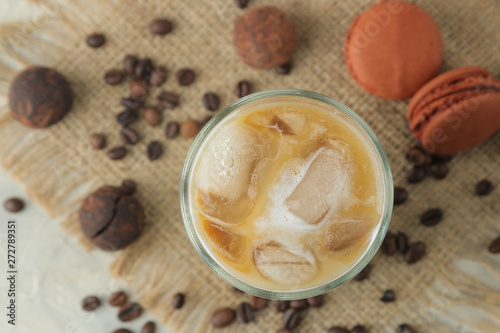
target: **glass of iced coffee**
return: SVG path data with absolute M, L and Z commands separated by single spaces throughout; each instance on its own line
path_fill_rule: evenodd
M 376 253 L 386 233 L 392 212 L 393 198 L 392 176 L 386 154 L 373 132 L 359 116 L 341 103 L 320 94 L 299 90 L 287 89 L 265 91 L 250 95 L 235 102 L 216 115 L 203 129 L 194 142 L 186 158 L 181 181 L 181 209 L 186 229 L 193 245 L 204 261 L 227 282 L 244 291 L 261 297 L 273 299 L 300 299 L 322 294 L 350 280 L 364 268 Z

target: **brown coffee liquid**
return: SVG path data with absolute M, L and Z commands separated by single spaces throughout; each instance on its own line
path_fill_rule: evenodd
M 195 164 L 191 185 L 192 191 L 191 206 L 198 234 L 213 257 L 232 274 L 247 283 L 263 289 L 278 291 L 305 289 L 325 284 L 346 272 L 361 258 L 378 230 L 384 201 L 382 171 L 372 147 L 365 135 L 342 113 L 321 103 L 287 96 L 269 102 L 248 105 L 222 121 L 206 141 Z

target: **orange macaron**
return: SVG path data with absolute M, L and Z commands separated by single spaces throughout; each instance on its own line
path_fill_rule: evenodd
M 495 133 L 500 127 L 500 80 L 493 78 L 487 69 L 479 67 L 463 67 L 446 72 L 428 82 L 414 95 L 407 109 L 407 116 L 410 129 L 416 139 L 422 143 L 423 147 L 431 153 L 440 154 L 452 154 L 469 149 L 478 145 Z

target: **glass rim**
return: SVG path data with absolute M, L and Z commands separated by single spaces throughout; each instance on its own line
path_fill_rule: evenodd
M 325 293 L 342 285 L 349 281 L 358 274 L 370 263 L 380 247 L 385 237 L 391 219 L 393 207 L 393 178 L 388 158 L 382 145 L 373 131 L 361 117 L 345 105 L 327 96 L 314 92 L 295 89 L 276 89 L 258 92 L 241 98 L 227 106 L 213 117 L 203 128 L 195 139 L 189 150 L 182 170 L 180 186 L 180 207 L 185 228 L 192 244 L 205 263 L 224 280 L 233 286 L 247 293 L 268 299 L 287 300 L 301 299 L 311 297 Z M 385 200 L 379 229 L 375 238 L 354 265 L 341 275 L 327 283 L 314 287 L 305 289 L 284 291 L 275 291 L 258 288 L 239 279 L 219 264 L 205 248 L 198 236 L 189 205 L 190 199 L 189 182 L 195 160 L 204 142 L 212 131 L 226 116 L 248 104 L 273 97 L 297 97 L 317 101 L 329 105 L 342 113 L 354 122 L 365 134 L 371 144 L 383 172 L 384 192 Z

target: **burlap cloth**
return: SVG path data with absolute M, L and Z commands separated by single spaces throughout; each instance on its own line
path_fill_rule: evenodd
M 343 42 L 349 26 L 355 16 L 375 1 L 366 0 L 346 1 L 271 1 L 292 17 L 297 27 L 298 43 L 291 76 L 279 76 L 274 71 L 254 70 L 238 61 L 230 43 L 233 20 L 243 12 L 232 0 L 208 1 L 166 1 L 37 0 L 46 10 L 24 23 L 16 23 L 0 27 L 0 93 L 6 96 L 11 78 L 27 64 L 42 64 L 55 67 L 70 80 L 76 94 L 75 107 L 64 120 L 48 129 L 32 130 L 12 120 L 5 102 L 0 111 L 0 162 L 13 176 L 26 185 L 27 192 L 53 217 L 65 216 L 63 228 L 81 238 L 76 215 L 81 200 L 89 191 L 103 184 L 119 184 L 123 178 L 134 178 L 139 184 L 138 196 L 145 206 L 147 221 L 145 232 L 138 242 L 118 253 L 110 269 L 112 275 L 124 279 L 145 307 L 176 332 L 210 332 L 210 314 L 220 306 L 235 306 L 248 296 L 237 294 L 202 262 L 190 244 L 183 225 L 179 208 L 179 184 L 182 165 L 192 140 L 166 140 L 162 130 L 167 120 L 200 119 L 209 113 L 202 108 L 201 97 L 207 91 L 218 92 L 224 106 L 234 101 L 233 88 L 238 79 L 247 79 L 253 83 L 254 91 L 276 88 L 297 88 L 315 91 L 337 99 L 356 111 L 369 123 L 384 145 L 391 163 L 396 185 L 405 185 L 410 191 L 410 199 L 405 205 L 395 208 L 390 230 L 406 231 L 412 240 L 424 240 L 429 247 L 426 259 L 409 267 L 400 256 L 388 257 L 377 254 L 370 279 L 360 283 L 354 281 L 326 295 L 326 305 L 319 310 L 309 311 L 298 332 L 324 332 L 332 325 L 352 326 L 358 323 L 366 324 L 372 332 L 393 332 L 399 323 L 409 322 L 421 332 L 500 332 L 500 258 L 487 253 L 487 244 L 500 234 L 500 188 L 483 199 L 473 195 L 475 183 L 485 177 L 500 185 L 500 132 L 481 146 L 459 155 L 451 163 L 451 174 L 441 182 L 430 179 L 419 185 L 406 185 L 404 176 L 409 167 L 403 153 L 413 142 L 405 120 L 406 101 L 389 102 L 370 95 L 361 90 L 349 75 L 343 60 Z M 177 110 L 165 111 L 162 127 L 152 129 L 142 120 L 133 125 L 142 136 L 140 143 L 130 148 L 128 156 L 121 161 L 110 161 L 103 151 L 93 151 L 88 143 L 89 132 L 105 132 L 110 146 L 120 144 L 115 114 L 120 111 L 119 98 L 127 95 L 127 84 L 112 88 L 104 83 L 103 74 L 108 69 L 121 67 L 123 56 L 129 53 L 151 57 L 159 64 L 166 65 L 170 74 L 163 88 L 180 93 L 181 102 Z M 469 65 L 484 66 L 497 76 L 500 71 L 500 4 L 497 0 L 477 1 L 467 0 L 439 1 L 416 1 L 429 11 L 441 28 L 445 47 L 443 70 Z M 270 332 L 281 327 L 281 317 L 270 309 L 258 312 L 256 322 L 245 326 L 235 323 L 222 332 Z M 163 38 L 151 35 L 147 28 L 149 22 L 160 15 L 174 20 L 174 32 Z M 425 209 L 440 206 L 445 212 L 444 221 L 433 229 L 419 225 L 418 217 Z M 184 66 L 192 67 L 198 76 L 191 87 L 178 87 L 172 73 Z M 166 149 L 163 158 L 152 163 L 145 156 L 146 144 L 153 139 L 161 141 Z M 86 34 L 103 31 L 109 40 L 102 49 L 91 49 L 85 43 Z M 184 309 L 173 311 L 170 297 L 179 290 L 187 293 L 187 300 Z M 382 290 L 393 288 L 397 294 L 396 303 L 384 304 L 379 301 Z M 270 2 L 251 0 L 251 7 Z

